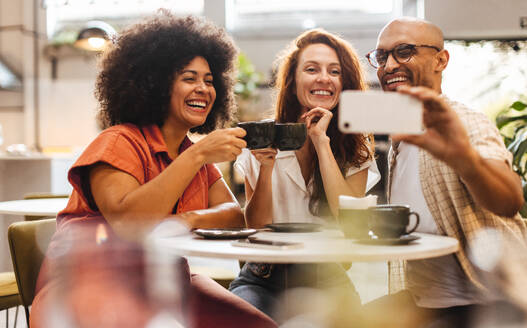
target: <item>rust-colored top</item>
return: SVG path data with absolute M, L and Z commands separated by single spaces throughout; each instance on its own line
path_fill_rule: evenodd
M 153 125 L 141 128 L 131 124 L 124 124 L 111 127 L 105 130 L 88 146 L 69 171 L 68 179 L 73 187 L 73 191 L 66 208 L 57 215 L 57 227 L 59 231 L 67 224 L 79 221 L 102 219 L 102 215 L 96 205 L 89 184 L 89 170 L 94 164 L 103 162 L 131 175 L 142 185 L 159 175 L 172 161 L 168 154 L 168 150 L 158 125 Z M 172 214 L 208 208 L 208 188 L 221 177 L 220 171 L 212 164 L 206 164 L 199 171 L 185 190 Z M 180 146 L 179 153 L 183 153 L 193 143 L 186 137 Z

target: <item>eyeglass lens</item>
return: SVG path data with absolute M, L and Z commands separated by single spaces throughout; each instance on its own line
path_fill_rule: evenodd
M 377 67 L 385 65 L 388 59 L 389 54 L 392 53 L 394 58 L 397 62 L 405 62 L 409 60 L 413 54 L 415 47 L 411 45 L 407 44 L 402 44 L 397 46 L 393 49 L 389 51 L 381 50 L 381 49 L 373 51 L 372 56 Z

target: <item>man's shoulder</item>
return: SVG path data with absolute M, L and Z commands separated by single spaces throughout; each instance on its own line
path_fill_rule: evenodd
M 478 121 L 484 120 L 490 122 L 489 118 L 483 113 L 475 110 L 460 102 L 451 99 L 444 95 L 442 95 L 443 98 L 448 104 L 456 113 L 459 117 L 464 123 L 471 122 L 475 120 Z

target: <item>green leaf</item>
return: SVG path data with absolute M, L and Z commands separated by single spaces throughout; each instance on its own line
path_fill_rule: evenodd
M 520 101 L 516 101 L 509 107 L 519 111 L 525 110 L 523 109 L 527 108 L 527 104 L 524 103 Z
M 513 164 L 519 166 L 520 164 L 521 159 L 525 154 L 527 151 L 527 140 L 523 140 L 518 146 L 514 152 L 513 153 Z
M 523 205 L 519 212 L 520 212 L 520 214 L 523 218 L 527 218 L 527 200 Z
M 524 200 L 525 201 L 522 207 L 519 212 L 523 218 L 527 218 L 527 181 L 525 181 L 525 177 L 522 176 L 522 185 Z
M 521 115 L 519 116 L 498 116 L 496 119 L 496 124 L 498 129 L 500 130 L 506 125 L 512 122 L 521 121 L 523 121 L 524 124 L 527 124 L 527 115 Z
M 524 131 L 527 131 L 527 125 L 519 125 L 515 128 L 514 135 L 515 136 L 516 136 L 520 134 L 520 133 L 524 133 Z
M 524 131 L 523 133 L 515 135 L 512 139 L 510 143 L 507 148 L 507 149 L 513 153 L 517 152 L 517 150 L 521 142 L 525 140 L 527 137 L 527 131 Z

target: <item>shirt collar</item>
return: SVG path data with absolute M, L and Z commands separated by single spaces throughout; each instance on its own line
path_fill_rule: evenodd
M 278 151 L 276 158 L 279 159 L 283 159 L 287 158 L 287 160 L 281 162 L 283 163 L 281 168 L 299 188 L 305 192 L 308 192 L 308 186 L 306 186 L 304 179 L 301 172 L 300 166 L 295 154 L 295 150 L 291 151 Z

